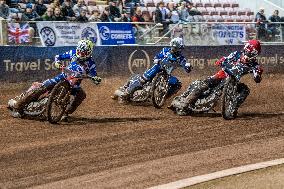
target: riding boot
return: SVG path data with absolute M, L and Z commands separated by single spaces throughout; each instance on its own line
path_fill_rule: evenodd
M 245 100 L 249 94 L 250 92 L 250 88 L 249 90 L 248 86 L 243 83 L 239 83 L 237 87 L 237 93 L 238 91 L 237 99 L 237 103 L 236 108 L 238 109 Z
M 44 86 L 42 86 L 40 87 L 30 91 L 27 91 L 23 93 L 19 96 L 16 97 L 12 104 L 9 104 L 9 106 L 15 109 L 20 111 L 28 104 L 33 101 L 37 100 L 40 96 L 46 92 L 47 92 L 47 88 Z
M 86 98 L 86 94 L 82 88 L 78 88 L 80 89 L 76 89 L 76 95 L 75 93 L 74 98 L 67 107 L 66 111 L 66 115 L 71 114 L 77 109 L 84 100 Z

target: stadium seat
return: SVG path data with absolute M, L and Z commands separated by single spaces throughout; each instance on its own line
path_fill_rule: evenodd
M 200 2 L 199 4 L 198 2 L 195 4 L 196 8 L 203 7 L 203 3 Z
M 250 20 L 254 21 L 255 20 L 255 16 L 253 15 L 251 15 L 249 16 Z
M 237 12 L 232 8 L 227 8 L 229 15 L 229 16 L 236 15 L 237 15 Z
M 213 16 L 208 15 L 204 15 L 204 19 L 208 22 L 215 22 L 216 21 Z
M 202 15 L 209 15 L 209 11 L 204 7 L 198 7 L 198 11 L 200 11 Z
M 244 22 L 243 18 L 241 17 L 243 16 L 235 16 L 235 19 L 233 19 L 237 22 Z
M 198 22 L 204 22 L 205 20 L 205 18 L 201 15 L 197 15 L 193 16 L 195 21 Z
M 218 13 L 218 14 L 222 16 L 223 15 L 228 15 L 228 11 L 221 7 L 216 7 L 215 9 Z
M 235 8 L 233 9 L 237 11 L 237 15 L 239 16 L 246 15 L 246 10 L 237 8 Z
M 233 22 L 234 20 L 231 16 L 227 15 L 224 15 L 222 16 L 226 23 L 227 22 Z
M 226 20 L 224 19 L 223 18 L 223 17 L 219 15 L 215 15 L 211 16 L 214 17 L 212 18 L 218 22 L 223 22 Z
M 212 3 L 215 8 L 218 7 L 222 7 L 222 3 L 219 2 L 219 0 L 211 0 Z
M 195 3 L 200 3 L 202 1 L 198 0 L 193 0 L 191 2 L 195 5 L 197 4 Z
M 208 7 L 207 10 L 208 10 L 210 15 L 219 15 L 219 13 L 220 12 L 216 11 L 216 9 L 212 7 Z

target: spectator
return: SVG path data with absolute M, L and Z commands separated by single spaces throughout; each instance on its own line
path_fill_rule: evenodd
M 61 8 L 62 8 L 66 6 L 70 7 L 69 6 L 72 8 L 73 8 L 74 4 L 72 0 L 63 0 L 65 1 L 61 4 Z
M 267 31 L 266 30 L 266 24 L 267 20 L 264 14 L 264 9 L 262 8 L 261 7 L 258 13 L 257 13 L 255 18 L 256 26 L 257 35 L 257 39 L 262 40 L 266 40 Z
M 54 12 L 52 8 L 48 8 L 47 10 L 41 18 L 41 20 L 46 21 L 53 21 L 53 18 Z
M 116 1 L 114 0 L 111 2 L 110 1 L 109 11 L 110 9 L 110 14 L 114 19 L 115 21 L 119 21 L 121 16 L 120 10 L 118 9 L 116 5 Z
M 131 22 L 132 21 L 131 17 L 130 12 L 129 10 L 123 10 L 123 13 L 121 19 L 122 22 Z
M 76 18 L 76 21 L 81 22 L 88 22 L 88 18 L 86 16 L 86 12 L 87 14 L 86 10 L 81 10 L 80 15 L 80 16 Z
M 10 7 L 6 4 L 5 0 L 0 0 L 0 17 L 5 18 L 3 19 L 7 19 L 9 16 L 9 11 L 10 13 L 9 8 Z
M 78 3 L 73 6 L 73 10 L 75 14 L 76 17 L 79 17 L 80 16 L 80 12 L 83 10 L 87 11 L 87 8 L 84 4 L 84 0 L 78 0 Z
M 54 9 L 61 6 L 60 1 L 58 0 L 54 0 L 52 4 L 51 2 L 51 5 Z
M 9 15 L 11 21 L 17 22 L 22 21 L 21 13 L 11 13 L 10 16 Z
M 23 13 L 22 17 L 23 21 L 29 21 L 40 20 L 40 18 L 38 14 L 33 10 L 31 2 L 30 4 L 29 2 L 26 6 L 25 12 Z
M 164 2 L 162 1 L 158 3 L 157 6 L 155 13 L 155 22 L 158 23 L 168 23 L 168 11 L 164 6 Z
M 282 41 L 283 43 L 284 39 L 284 24 L 281 24 L 281 28 L 282 38 L 281 42 Z M 279 21 L 284 22 L 284 16 L 279 19 L 281 20 Z
M 279 16 L 278 17 L 279 11 L 277 10 L 275 10 L 272 16 L 269 17 L 269 21 L 271 22 L 268 26 L 269 33 L 270 33 L 272 37 L 271 40 L 274 41 L 275 41 L 275 35 L 281 34 L 280 33 L 279 28 L 280 24 L 275 24 L 275 22 L 280 22 L 280 20 L 281 20 Z
M 72 21 L 76 20 L 76 17 L 74 12 L 72 8 L 72 4 L 71 0 L 65 0 L 63 3 L 61 11 L 63 16 L 67 18 L 65 19 Z
M 174 2 L 170 2 L 167 4 L 167 8 L 169 11 L 170 22 L 173 23 L 178 23 L 179 21 L 179 14 L 177 10 L 176 9 L 175 4 Z
M 184 22 L 188 22 L 189 21 L 188 19 L 189 15 L 188 8 L 186 6 L 186 2 L 182 2 L 180 8 L 179 6 L 179 10 L 178 11 L 180 20 Z
M 164 7 L 164 2 L 162 1 L 158 3 L 157 6 L 155 13 L 155 23 L 159 23 L 163 24 L 163 32 L 166 32 L 168 29 L 169 23 L 170 25 L 169 14 L 168 16 L 169 11 Z
M 190 2 L 188 3 L 187 4 L 187 5 L 189 16 L 202 15 L 201 12 L 196 9 L 193 5 L 194 4 Z
M 38 0 L 37 4 L 35 6 L 35 10 L 39 16 L 41 16 L 46 12 L 47 8 L 43 3 L 43 0 Z
M 102 14 L 100 19 L 101 19 L 102 22 L 113 22 L 114 21 L 112 15 L 111 17 L 109 7 L 105 7 L 105 9 Z
M 89 21 L 96 22 L 101 22 L 100 15 L 100 14 L 99 10 L 96 9 L 92 11 L 92 15 L 90 16 Z
M 56 21 L 66 21 L 67 20 L 66 17 L 63 16 L 60 8 L 58 7 L 54 9 L 54 13 L 53 20 Z
M 140 7 L 137 7 L 134 15 L 132 18 L 132 22 L 145 22 L 145 20 L 142 16 L 142 11 Z

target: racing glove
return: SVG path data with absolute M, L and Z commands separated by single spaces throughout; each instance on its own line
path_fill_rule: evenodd
M 159 63 L 159 59 L 154 59 L 153 62 L 154 64 L 158 64 Z
M 94 77 L 91 78 L 91 79 L 96 85 L 100 84 L 100 83 L 102 79 L 100 77 L 96 76 Z
M 192 67 L 190 63 L 186 63 L 184 67 L 187 73 L 189 73 L 192 69 Z
M 222 66 L 222 64 L 225 60 L 227 58 L 223 57 L 214 63 L 216 64 L 214 65 L 218 66 Z
M 62 65 L 60 61 L 55 61 L 54 66 L 55 64 L 55 68 L 60 69 Z

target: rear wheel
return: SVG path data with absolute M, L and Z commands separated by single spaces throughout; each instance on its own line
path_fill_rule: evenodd
M 222 103 L 222 115 L 225 120 L 235 119 L 237 115 L 237 82 L 235 78 L 229 77 L 226 82 L 223 90 Z
M 159 108 L 160 108 L 164 105 L 169 88 L 168 81 L 168 75 L 162 72 L 160 73 L 158 73 L 156 77 L 153 80 L 152 96 L 152 100 L 154 107 Z
M 50 123 L 54 124 L 60 121 L 62 117 L 66 110 L 66 108 L 69 103 L 70 99 L 70 95 L 71 91 L 70 84 L 66 81 L 62 81 L 55 85 L 55 86 L 51 92 L 47 103 L 47 119 Z

